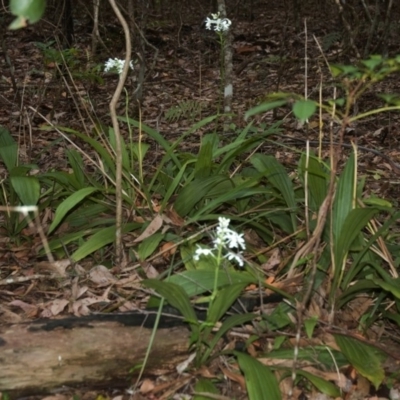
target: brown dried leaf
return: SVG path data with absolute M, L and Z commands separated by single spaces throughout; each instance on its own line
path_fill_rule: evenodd
M 280 254 L 280 250 L 277 248 L 275 248 L 271 253 L 269 258 L 267 262 L 262 264 L 261 266 L 264 271 L 268 271 L 274 268 L 278 265 L 280 264 L 281 260 Z
M 66 259 L 64 260 L 60 260 L 52 262 L 44 261 L 35 264 L 35 269 L 38 271 L 49 271 L 55 273 L 60 276 L 63 277 L 67 276 L 66 272 L 66 268 L 71 264 L 70 260 Z
M 55 316 L 62 312 L 69 303 L 69 301 L 65 299 L 57 299 L 53 301 L 50 307 L 50 310 L 53 316 Z
M 154 390 L 155 386 L 154 381 L 149 379 L 145 379 L 140 387 L 140 393 L 145 394 L 146 394 Z
M 158 213 L 156 216 L 150 223 L 145 230 L 139 237 L 134 240 L 134 244 L 142 241 L 148 237 L 152 236 L 155 233 L 161 228 L 163 224 L 163 220 L 161 216 Z
M 89 275 L 89 279 L 94 283 L 101 287 L 113 284 L 116 282 L 116 278 L 113 275 L 105 266 L 101 265 L 97 265 L 90 270 Z
M 181 227 L 183 226 L 185 221 L 184 220 L 183 218 L 179 216 L 172 206 L 170 208 L 164 211 L 164 213 L 163 217 L 165 221 L 166 222 L 176 226 Z

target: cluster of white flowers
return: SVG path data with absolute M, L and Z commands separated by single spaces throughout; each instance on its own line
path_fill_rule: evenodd
M 193 258 L 198 261 L 201 255 L 208 256 L 216 257 L 216 254 L 221 248 L 225 250 L 226 254 L 225 253 L 224 257 L 231 261 L 233 260 L 237 262 L 241 268 L 244 264 L 243 261 L 242 252 L 245 248 L 245 242 L 243 236 L 243 234 L 239 234 L 229 228 L 230 219 L 221 217 L 217 220 L 219 220 L 219 224 L 216 230 L 216 236 L 213 242 L 214 246 L 212 249 L 206 248 L 202 248 L 198 247 Z M 236 253 L 230 250 L 230 249 L 237 249 Z
M 228 31 L 232 22 L 229 19 L 225 18 L 221 19 L 220 17 L 220 13 L 219 12 L 216 14 L 211 14 L 212 19 L 207 17 L 205 22 L 206 26 L 206 29 L 213 30 L 220 32 Z
M 125 64 L 125 60 L 122 60 L 117 58 L 111 59 L 111 58 L 106 61 L 104 71 L 107 72 L 114 70 L 115 70 L 120 76 L 122 72 Z M 132 70 L 134 68 L 133 63 L 133 61 L 130 61 L 129 65 Z

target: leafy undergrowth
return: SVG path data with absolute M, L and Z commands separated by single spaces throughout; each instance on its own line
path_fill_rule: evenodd
M 112 265 L 113 244 L 115 237 L 115 133 L 100 126 L 89 135 L 69 128 L 51 125 L 42 129 L 55 129 L 71 146 L 66 151 L 69 169 L 35 173 L 37 166 L 18 162 L 18 145 L 6 129 L 2 127 L 0 155 L 8 171 L 8 179 L 3 183 L 2 204 L 21 204 L 3 213 L 2 230 L 8 239 L 5 245 L 19 263 L 36 253 L 43 259 L 30 270 L 23 271 L 17 263 L 1 285 L 18 285 L 27 280 L 36 288 L 36 299 L 28 302 L 15 290 L 6 293 L 13 298 L 3 315 L 10 323 L 29 317 L 53 318 L 61 314 L 85 315 L 95 310 L 105 312 L 135 310 L 147 299 L 147 287 L 155 290 L 147 305 L 154 307 L 161 297 L 183 315 L 191 332 L 189 347 L 195 356 L 184 372 L 193 379 L 194 398 L 207 398 L 206 393 L 219 394 L 223 379 L 231 379 L 251 399 L 300 398 L 303 392 L 313 397 L 319 392 L 334 399 L 362 392 L 365 398 L 384 391 L 397 394 L 398 377 L 396 367 L 400 353 L 398 344 L 400 295 L 398 272 L 400 252 L 395 224 L 400 217 L 397 205 L 366 192 L 365 177 L 358 173 L 358 151 L 355 145 L 347 158 L 342 150 L 343 135 L 350 118 L 346 104 L 355 98 L 327 100 L 325 105 L 288 94 L 277 94 L 247 113 L 247 117 L 292 103 L 294 114 L 303 121 L 311 117 L 319 105 L 341 123 L 337 141 L 328 146 L 329 159 L 324 159 L 311 151 L 299 152 L 296 168 L 288 170 L 275 157 L 262 152 L 262 145 L 280 136 L 280 124 L 257 126 L 252 122 L 227 137 L 216 132 L 203 134 L 197 153 L 181 151 L 180 144 L 187 138 L 224 116 L 210 116 L 195 124 L 175 141 L 168 141 L 155 129 L 131 118 L 119 118 L 130 133 L 125 141 L 122 152 L 125 261 L 120 265 Z M 388 61 L 375 57 L 356 68 L 336 67 L 338 78 L 350 85 L 360 80 L 366 86 L 398 69 L 398 59 Z M 147 157 L 154 157 L 143 137 L 157 143 L 161 160 L 155 169 L 145 168 Z M 139 390 L 150 394 L 158 385 L 145 380 Z M 395 105 L 383 105 L 381 111 L 399 106 L 393 98 L 384 97 Z M 196 311 L 199 304 L 207 309 L 200 319 Z M 250 297 L 257 306 L 246 309 L 245 301 Z M 56 299 L 38 295 L 57 291 Z M 230 399 L 239 395 L 222 390 Z M 23 207 L 37 204 L 37 211 Z M 16 312 L 18 308 L 25 312 L 25 318 Z M 194 378 L 201 370 L 202 379 Z M 74 145 L 79 140 L 84 146 Z
M 351 398 L 398 397 L 400 348 L 400 297 L 398 269 L 400 263 L 398 198 L 391 199 L 374 192 L 373 179 L 384 172 L 377 170 L 359 172 L 361 151 L 345 137 L 348 128 L 356 119 L 399 109 L 397 96 L 382 96 L 382 107 L 352 116 L 349 111 L 376 82 L 399 70 L 399 59 L 371 58 L 356 66 L 331 66 L 331 73 L 345 93 L 342 97 L 315 101 L 290 93 L 275 93 L 247 112 L 247 126 L 230 126 L 229 133 L 220 131 L 227 118 L 218 114 L 204 118 L 203 103 L 184 102 L 169 111 L 166 118 L 177 125 L 184 114 L 197 121 L 176 138 L 166 138 L 160 129 L 128 116 L 119 117 L 125 133 L 122 157 L 123 234 L 124 258 L 118 266 L 113 262 L 115 233 L 116 141 L 114 130 L 98 122 L 85 131 L 48 122 L 41 126 L 43 132 L 56 132 L 66 145 L 64 163 L 42 172 L 36 162 L 24 163 L 21 147 L 6 128 L 0 129 L 0 157 L 7 171 L 1 192 L 2 281 L 3 290 L 2 319 L 9 323 L 39 317 L 52 318 L 70 314 L 81 316 L 94 312 L 128 311 L 168 303 L 182 314 L 191 333 L 188 349 L 194 354 L 183 373 L 140 380 L 136 394 L 149 398 L 169 398 L 180 393 L 197 399 L 220 398 L 278 399 L 283 398 Z M 313 151 L 293 148 L 291 139 L 284 143 L 283 121 L 262 123 L 250 119 L 278 108 L 290 109 L 299 122 L 323 127 L 314 111 L 323 110 L 328 134 Z M 276 155 L 266 154 L 271 145 Z M 333 124 L 339 128 L 333 139 Z M 207 310 L 199 317 L 198 308 Z

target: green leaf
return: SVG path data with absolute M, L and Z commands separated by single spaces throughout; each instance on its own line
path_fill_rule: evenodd
M 247 285 L 247 283 L 236 283 L 238 284 L 233 284 L 219 291 L 216 297 L 212 303 L 209 307 L 207 315 L 207 322 L 216 323 L 226 312 L 237 299 L 240 295 L 243 290 Z
M 269 156 L 262 154 L 256 154 L 251 158 L 251 162 L 258 171 L 267 177 L 271 184 L 280 191 L 288 207 L 289 207 L 292 224 L 293 232 L 295 232 L 297 228 L 296 213 L 295 214 L 296 206 L 295 194 L 292 182 L 289 178 L 287 173 L 284 168 L 273 156 Z
M 294 103 L 293 108 L 293 112 L 296 117 L 302 122 L 304 122 L 314 114 L 316 110 L 316 105 L 314 101 L 310 100 L 299 100 Z
M 84 187 L 85 187 L 85 176 L 83 171 L 85 170 L 83 159 L 81 155 L 77 150 L 73 149 L 67 149 L 66 154 L 68 158 L 69 165 L 70 165 L 73 171 L 73 178 L 75 178 L 76 189 L 80 189 Z M 68 174 L 70 175 L 70 180 L 72 178 L 72 174 Z
M 195 178 L 207 178 L 210 174 L 212 170 L 213 164 L 212 160 L 213 158 L 213 149 L 217 146 L 218 140 L 217 135 L 213 134 L 208 134 L 203 137 L 202 140 L 200 149 L 195 167 Z
M 375 208 L 359 208 L 351 210 L 343 224 L 341 231 L 339 235 L 336 239 L 335 250 L 335 262 L 339 271 L 343 263 L 345 256 L 349 250 L 352 244 L 356 238 L 361 232 L 368 223 L 379 210 Z
M 372 282 L 374 283 L 386 291 L 392 293 L 396 298 L 400 299 L 400 278 L 392 278 L 392 282 L 388 282 L 380 279 L 374 279 L 373 277 Z
M 253 320 L 257 317 L 255 314 L 235 314 L 229 316 L 222 324 L 209 343 L 208 347 L 202 357 L 201 364 L 204 364 L 207 360 L 220 339 L 231 329 L 237 326 L 244 324 Z
M 50 225 L 48 233 L 50 234 L 60 223 L 68 212 L 79 204 L 85 198 L 93 193 L 99 189 L 92 187 L 84 188 L 79 190 L 71 195 L 67 198 L 58 206 L 56 210 L 54 219 L 51 225 Z
M 352 366 L 363 376 L 372 382 L 377 390 L 385 377 L 384 370 L 381 363 L 387 358 L 381 351 L 374 347 L 366 344 L 354 338 L 344 335 L 334 334 L 335 340 L 340 349 L 349 361 Z
M 164 239 L 165 235 L 166 234 L 160 233 L 156 233 L 152 235 L 143 240 L 140 244 L 138 250 L 139 259 L 142 261 L 146 260 L 157 248 L 162 240 Z
M 308 172 L 308 188 L 310 195 L 310 203 L 313 211 L 317 212 L 322 204 L 326 196 L 327 192 L 327 186 L 329 178 L 328 174 L 324 168 L 322 162 L 314 156 L 310 156 L 307 161 L 304 152 L 301 157 L 300 165 L 301 174 L 304 182 L 306 172 Z M 308 163 L 308 171 L 306 171 L 306 166 Z
M 63 127 L 58 127 L 58 129 L 67 133 L 72 134 L 76 136 L 82 140 L 90 145 L 97 154 L 104 166 L 106 166 L 108 170 L 112 172 L 114 178 L 115 174 L 115 161 L 113 157 L 109 153 L 97 140 L 92 138 L 87 135 L 75 130 L 69 128 Z
M 262 364 L 257 360 L 246 354 L 235 352 L 238 362 L 240 368 L 243 372 L 245 377 L 247 392 L 250 400 L 281 400 L 282 398 L 277 379 L 268 367 Z
M 247 121 L 248 118 L 255 115 L 266 112 L 278 107 L 285 105 L 287 102 L 287 100 L 279 100 L 277 101 L 271 101 L 263 103 L 257 106 L 252 108 L 245 113 L 245 120 Z
M 197 326 L 198 322 L 197 317 L 189 298 L 185 291 L 179 286 L 173 283 L 164 281 L 160 281 L 155 279 L 148 279 L 143 281 L 143 285 L 154 290 L 160 295 L 166 299 L 169 304 L 179 310 L 184 317 L 187 322 L 189 322 L 193 330 L 193 324 Z
M 333 228 L 334 238 L 337 240 L 346 219 L 351 210 L 356 207 L 355 189 L 357 177 L 355 173 L 356 169 L 356 157 L 355 159 L 354 151 L 350 156 L 340 177 L 337 186 L 333 207 L 334 218 L 333 219 Z
M 209 379 L 201 378 L 197 380 L 195 387 L 195 392 L 198 393 L 204 393 L 219 394 L 218 390 L 217 389 L 213 383 Z M 203 395 L 195 395 L 192 400 L 210 400 L 211 398 L 207 396 Z
M 1 126 L 0 127 L 0 158 L 5 164 L 8 171 L 10 171 L 17 165 L 18 157 L 18 145 L 10 133 L 9 130 Z
M 125 170 L 130 171 L 131 167 L 130 159 L 128 154 L 127 147 L 122 137 L 121 138 L 121 153 L 122 165 Z M 116 154 L 116 140 L 115 133 L 114 129 L 110 127 L 109 130 L 109 141 L 113 150 Z
M 19 18 L 20 25 L 18 26 L 12 25 L 14 29 L 25 26 L 22 21 L 28 20 L 32 23 L 38 22 L 42 16 L 45 10 L 46 6 L 46 0 L 10 0 L 10 9 L 11 13 Z
M 167 282 L 172 282 L 182 287 L 188 295 L 190 297 L 212 291 L 214 286 L 215 275 L 215 271 L 211 270 L 191 270 L 176 274 L 167 278 Z M 257 282 L 257 278 L 244 271 L 225 270 L 221 270 L 218 275 L 218 288 L 237 283 L 244 283 L 248 284 Z
M 187 215 L 194 208 L 197 203 L 206 197 L 210 195 L 210 191 L 218 185 L 229 182 L 229 183 L 233 188 L 233 184 L 229 178 L 225 176 L 217 175 L 216 176 L 212 176 L 202 179 L 196 179 L 194 180 L 182 189 L 175 202 L 174 207 L 178 214 L 183 217 Z
M 341 392 L 337 386 L 330 382 L 320 377 L 314 375 L 308 372 L 301 370 L 297 370 L 296 374 L 299 376 L 302 376 L 309 380 L 318 390 L 319 391 L 331 397 L 336 398 L 340 397 L 341 396 Z
M 40 196 L 40 184 L 38 179 L 34 176 L 10 176 L 10 181 L 22 204 L 25 205 L 35 205 L 38 203 Z
M 313 318 L 309 318 L 304 321 L 304 325 L 307 336 L 310 340 L 312 338 L 314 330 L 318 322 L 318 317 L 311 317 Z
M 102 228 L 94 234 L 80 247 L 72 254 L 71 259 L 76 262 L 91 254 L 107 245 L 113 243 L 115 239 L 115 233 L 116 231 L 115 226 L 110 226 L 112 227 Z M 124 233 L 131 231 L 133 229 L 137 229 L 138 226 L 137 223 L 131 223 L 123 226 L 122 231 Z M 81 238 L 83 235 L 81 233 Z

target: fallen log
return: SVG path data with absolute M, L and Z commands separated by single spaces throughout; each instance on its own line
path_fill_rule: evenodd
M 113 388 L 113 383 L 124 381 L 129 387 L 132 374 L 128 371 L 143 362 L 149 343 L 155 316 L 141 313 L 123 313 L 121 314 L 101 314 L 78 318 L 74 317 L 58 320 L 40 320 L 28 323 L 8 325 L 0 327 L 0 391 L 22 395 L 47 392 L 65 385 L 69 386 L 86 385 L 100 386 L 108 385 Z M 187 357 L 189 331 L 182 321 L 176 318 L 162 317 L 161 322 L 156 334 L 146 369 L 147 373 L 156 373 L 173 370 L 176 365 Z

